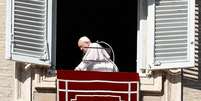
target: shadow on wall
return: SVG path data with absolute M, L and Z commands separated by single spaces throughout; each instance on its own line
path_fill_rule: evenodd
M 196 21 L 197 19 L 196 24 L 199 25 L 195 27 L 197 35 L 196 33 L 195 38 L 195 51 L 196 49 L 195 53 L 196 65 L 194 68 L 183 69 L 183 78 L 182 83 L 183 81 L 183 87 L 186 87 L 194 89 L 201 90 L 201 32 L 199 31 L 201 27 L 201 25 L 200 27 L 201 23 L 197 20 L 199 20 L 198 17 L 201 16 L 201 12 L 200 10 L 196 10 L 197 14 L 196 15 Z M 197 5 L 195 6 L 199 9 L 201 9 L 201 1 L 197 0 L 196 1 Z

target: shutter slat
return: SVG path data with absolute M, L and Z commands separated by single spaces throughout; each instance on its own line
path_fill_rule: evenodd
M 27 36 L 35 38 L 40 38 L 38 39 L 44 38 L 44 35 L 42 35 L 31 33 L 20 31 L 15 31 L 13 32 L 17 35 L 25 36 L 26 37 Z
M 36 38 L 32 37 L 30 37 L 19 35 L 16 34 L 14 38 L 24 40 L 32 41 L 38 43 L 44 42 L 43 41 L 44 39 L 43 38 L 41 39 Z
M 188 41 L 184 39 L 179 39 L 181 40 L 167 40 L 157 41 L 156 44 L 159 45 L 170 44 L 174 43 L 172 44 L 177 43 L 184 43 Z
M 179 9 L 177 10 L 159 10 L 155 13 L 158 14 L 175 14 L 180 13 L 178 14 L 182 13 L 181 14 L 183 13 L 184 14 L 188 13 L 186 9 Z
M 156 2 L 156 4 L 158 7 L 165 6 L 174 6 L 177 5 L 175 6 L 182 5 L 187 5 L 188 4 L 187 0 L 177 1 L 161 1 L 161 0 L 158 2 Z
M 19 14 L 15 14 L 15 16 L 16 18 L 30 21 L 39 21 L 39 22 L 44 20 L 45 19 L 40 17 L 36 17 L 25 15 Z
M 19 23 L 15 23 L 15 27 L 16 26 L 20 28 L 32 29 L 38 31 L 42 31 L 43 33 L 43 29 L 45 28 L 37 26 L 28 24 Z
M 37 47 L 30 46 L 26 45 L 19 44 L 15 44 L 15 47 L 18 49 L 22 49 L 26 50 L 40 53 L 43 52 L 44 49 L 40 49 Z
M 40 33 L 44 33 L 44 31 L 37 30 L 28 28 L 25 28 L 17 26 L 13 28 L 24 30 L 27 31 L 37 32 Z
M 38 41 L 31 39 L 20 37 L 15 36 L 14 38 L 15 42 L 14 40 L 15 43 L 20 42 L 30 43 L 36 45 L 44 44 L 43 43 L 43 41 Z
M 17 56 L 19 55 L 25 57 L 32 56 L 30 57 L 37 58 L 42 58 L 38 56 L 41 54 L 32 55 L 28 55 L 30 54 L 30 52 L 26 54 L 24 51 L 20 51 L 19 53 L 17 52 L 12 54 L 14 55 L 18 55 Z M 32 52 L 31 54 L 33 54 Z M 23 55 L 23 53 L 24 53 L 24 54 Z M 22 60 L 21 59 L 21 61 L 22 61 Z
M 168 6 L 156 6 L 156 9 L 164 10 L 168 10 L 166 9 L 171 10 L 183 9 L 187 9 L 189 7 L 186 5 L 173 5 L 175 6 L 170 5 Z
M 19 6 L 15 6 L 15 11 L 18 11 L 16 10 L 21 11 L 25 11 L 29 13 L 29 12 L 33 12 L 35 14 L 44 14 L 45 11 L 42 9 L 36 10 L 38 9 L 33 8 L 23 7 Z
M 42 58 L 40 57 L 41 55 L 41 54 L 29 51 L 21 49 L 16 49 L 13 51 L 16 51 L 12 54 L 25 56 L 31 57 L 30 56 L 34 58 Z
M 32 42 L 24 40 L 21 40 L 15 39 L 14 43 L 19 44 L 26 44 L 32 46 L 38 47 L 39 48 L 43 48 L 45 46 L 43 44 L 39 43 Z
M 162 36 L 159 34 L 157 34 L 156 38 L 155 36 L 156 42 L 159 41 L 163 40 L 162 41 L 164 40 L 165 41 L 171 40 L 170 41 L 174 40 L 173 41 L 178 39 L 178 40 L 182 39 L 183 40 L 187 40 L 184 38 L 187 38 L 187 36 L 183 34 L 176 35 L 174 34 L 170 35 L 166 34 L 168 35 L 162 35 Z
M 16 22 L 15 25 L 18 26 L 26 27 L 30 27 L 34 29 L 42 30 L 44 29 L 39 26 L 27 24 L 26 23 Z
M 187 48 L 185 47 L 181 48 L 177 49 L 179 48 L 171 48 L 159 49 L 155 50 L 155 52 L 158 52 L 156 53 L 161 52 L 169 52 L 182 51 L 186 51 Z
M 172 60 L 170 59 L 176 60 L 177 59 L 182 60 L 186 60 L 184 59 L 188 56 L 175 56 L 169 57 L 171 56 L 167 57 L 169 56 L 166 56 L 162 57 L 158 57 L 154 59 L 159 60 L 161 59 L 161 61 L 166 61 L 166 59 L 170 61 Z M 168 62 L 168 61 L 167 60 L 167 62 Z
M 27 3 L 28 2 L 32 4 L 43 4 L 44 6 L 45 2 L 44 0 L 28 0 L 30 1 L 26 0 L 17 0 L 15 1 Z
M 164 18 L 169 18 L 182 17 L 187 17 L 187 13 L 177 13 L 175 14 L 159 14 L 155 16 L 157 19 L 163 18 L 166 19 Z
M 44 13 L 45 11 L 45 9 L 41 9 L 30 7 L 28 7 L 17 5 L 14 7 L 17 9 L 26 10 L 30 10 L 31 11 Z
M 183 22 L 173 22 L 175 23 L 168 22 L 170 23 L 166 22 L 164 23 L 156 23 L 156 27 L 158 28 L 159 27 L 169 27 L 171 26 L 178 27 L 176 26 L 183 27 L 181 26 L 186 27 L 183 25 L 187 25 L 187 23 Z
M 155 32 L 155 34 L 170 34 L 168 33 L 174 34 L 178 32 L 181 33 L 182 32 L 187 33 L 187 31 L 185 30 L 175 30 L 177 31 L 173 30 L 168 30 L 170 31 L 165 31 Z
M 186 56 L 187 52 L 186 49 L 184 52 L 182 49 L 182 51 L 168 52 L 161 52 L 154 54 L 159 57 L 162 57 L 166 56 L 164 57 L 176 56 L 180 56 L 181 54 L 181 57 L 184 53 Z
M 43 13 L 38 13 L 30 11 L 22 10 L 15 9 L 16 14 L 17 13 L 20 13 L 26 15 L 36 16 L 37 18 L 37 16 L 41 17 L 42 15 L 42 17 L 46 15 Z
M 36 14 L 29 12 L 16 10 L 15 13 L 16 14 L 24 15 L 38 18 L 45 18 L 45 15 L 42 14 L 38 14 L 34 13 Z
M 42 20 L 41 22 L 37 21 L 33 21 L 25 19 L 17 18 L 15 18 L 15 21 L 18 22 L 25 23 L 26 25 L 26 23 L 31 25 L 32 24 L 38 26 L 44 26 L 44 22 Z
M 17 29 L 15 29 L 14 32 L 18 32 L 23 33 L 21 32 L 29 34 L 30 33 L 34 35 L 43 36 L 44 36 L 41 32 L 37 32 L 30 30 Z
M 160 0 L 161 2 L 164 1 L 187 1 L 185 0 Z
M 179 22 L 183 22 L 187 20 L 187 17 L 181 17 L 177 18 L 165 18 L 155 19 L 155 22 L 158 23 L 168 23 Z
M 156 32 L 160 32 L 161 30 L 161 32 L 165 31 L 174 30 L 187 30 L 189 28 L 185 27 L 177 27 L 173 28 L 175 27 L 169 28 L 159 28 L 161 27 L 155 29 Z
M 188 58 L 185 56 L 176 56 L 174 57 L 169 57 L 157 58 L 156 61 L 159 61 L 163 63 L 163 62 L 168 63 L 172 63 L 181 62 L 185 62 L 187 60 L 184 58 Z
M 187 10 L 183 8 L 171 9 L 165 9 L 157 8 L 156 13 L 156 14 L 161 13 L 172 13 L 170 12 L 175 13 L 183 13 L 185 12 L 188 13 L 186 12 Z
M 166 48 L 172 47 L 176 47 L 180 46 L 180 45 L 184 47 L 185 46 L 187 46 L 187 44 L 179 43 L 169 43 L 165 44 L 156 44 L 155 47 L 157 48 L 161 48 L 165 47 L 163 48 L 168 47 Z
M 183 44 L 179 43 L 181 44 L 177 43 L 176 44 L 162 45 L 155 45 L 156 50 L 158 48 L 173 48 L 171 47 L 176 48 L 177 47 L 178 48 L 183 47 L 187 47 L 187 43 Z
M 44 52 L 39 52 L 31 50 L 27 50 L 26 48 L 20 48 L 16 47 L 14 50 L 14 52 L 19 53 L 17 52 L 21 53 L 19 52 L 30 53 L 31 55 L 40 55 Z M 28 55 L 28 54 L 27 53 L 27 55 Z M 39 57 L 40 57 L 41 56 L 39 56 Z
M 43 8 L 44 10 L 45 6 L 44 8 L 44 3 L 40 3 L 40 5 L 38 1 L 38 4 L 31 2 L 31 0 L 25 0 L 27 1 L 19 0 L 15 0 L 15 4 L 18 5 L 22 5 L 26 7 L 27 6 L 29 6 L 35 8 Z M 32 1 L 33 1 L 34 0 L 32 0 Z
M 179 24 L 181 25 L 169 24 L 160 25 L 156 24 L 156 28 L 154 29 L 158 30 L 163 29 L 168 29 L 166 30 L 174 28 L 179 30 L 181 29 L 179 28 L 184 29 L 182 28 L 187 29 L 186 25 L 188 24 L 184 25 L 186 24 L 183 25 Z

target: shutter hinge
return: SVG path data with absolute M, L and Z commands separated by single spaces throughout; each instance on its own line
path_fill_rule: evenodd
M 12 55 L 14 48 L 13 50 L 14 46 L 14 41 L 15 43 L 14 38 L 14 34 L 11 34 L 10 43 L 10 54 L 9 59 L 12 59 Z
M 43 61 L 48 61 L 49 60 L 49 56 L 48 52 L 49 54 L 48 47 L 48 43 L 46 43 L 45 47 L 44 54 L 40 60 Z
M 145 73 L 147 77 L 150 77 L 152 74 L 151 65 L 148 65 L 145 70 Z
M 48 59 L 47 51 L 45 51 L 44 54 L 40 60 L 43 61 L 47 61 Z
M 154 66 L 160 66 L 161 64 L 161 62 L 159 61 L 155 61 L 154 64 Z
M 14 43 L 14 34 L 11 34 L 11 43 Z

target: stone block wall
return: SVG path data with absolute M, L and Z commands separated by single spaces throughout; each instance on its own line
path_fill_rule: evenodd
M 12 61 L 6 60 L 5 57 L 5 26 L 6 10 L 5 12 L 6 8 L 6 0 L 0 0 L 0 100 L 3 101 L 13 101 L 14 95 L 14 69 L 15 63 Z

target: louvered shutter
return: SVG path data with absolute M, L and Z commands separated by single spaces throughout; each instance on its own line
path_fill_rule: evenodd
M 51 35 L 51 31 L 48 31 L 51 22 L 48 22 L 48 12 L 48 5 L 48 0 L 11 0 L 11 5 L 12 11 L 11 9 L 12 14 L 11 19 L 11 38 L 10 59 L 18 61 L 33 63 L 38 64 L 42 64 L 49 65 L 51 62 L 50 54 L 51 50 L 50 48 L 51 44 L 50 39 L 49 39 Z
M 195 17 L 194 10 L 195 5 L 194 0 L 155 0 L 155 11 L 154 24 L 155 22 L 154 31 L 154 47 L 153 54 L 152 69 L 174 68 L 193 67 L 194 65 L 194 32 L 195 34 L 194 25 L 194 21 Z

